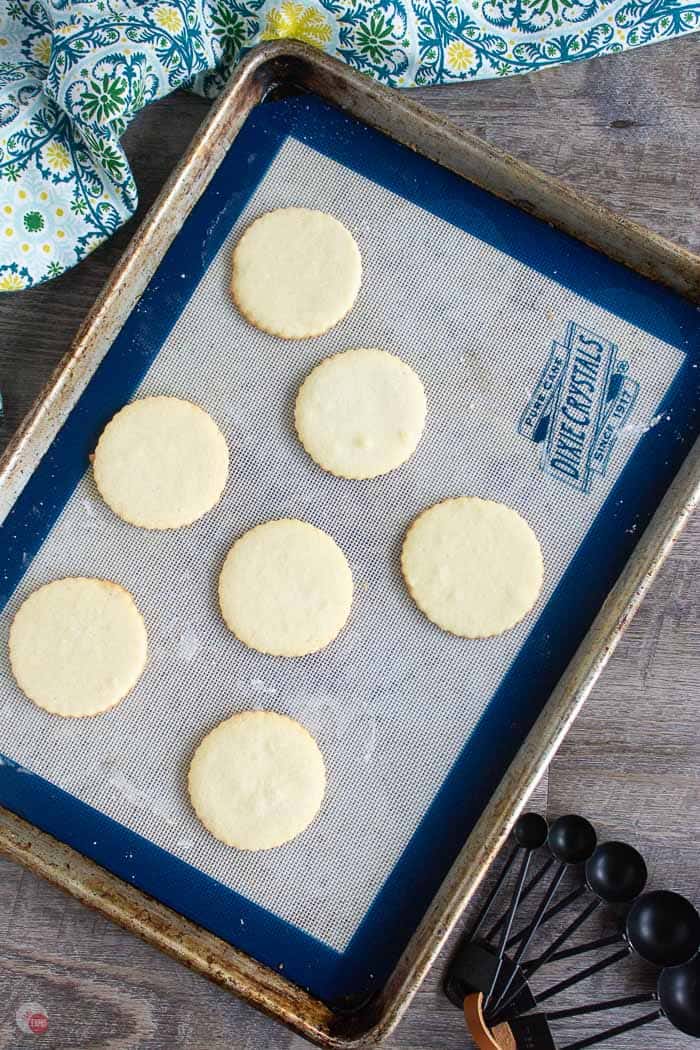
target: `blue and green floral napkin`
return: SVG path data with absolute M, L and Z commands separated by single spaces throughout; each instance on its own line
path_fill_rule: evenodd
M 303 40 L 341 58 L 355 68 L 393 86 L 427 85 L 523 73 L 562 63 L 605 54 L 684 34 L 700 27 L 700 0 L 381 0 L 146 0 L 0 0 L 0 291 L 15 291 L 54 277 L 81 260 L 132 215 L 137 205 L 137 189 L 119 140 L 130 120 L 143 106 L 185 84 L 210 98 L 217 94 L 237 59 L 257 42 L 287 37 Z

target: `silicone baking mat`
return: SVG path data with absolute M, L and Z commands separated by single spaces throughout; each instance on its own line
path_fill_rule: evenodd
M 697 431 L 698 368 L 690 348 L 699 317 L 691 305 L 311 98 L 268 104 L 255 111 L 2 527 L 0 643 L 0 801 L 325 999 L 364 995 L 383 981 L 618 574 Z M 438 500 L 465 492 L 506 501 L 529 519 L 543 546 L 546 585 L 534 613 L 501 638 L 468 642 L 441 632 L 420 614 L 405 591 L 399 569 L 401 538 L 416 513 Z M 7 662 L 7 631 L 19 603 L 38 585 L 63 575 L 95 575 L 117 580 L 132 592 L 148 626 L 150 661 L 135 691 L 113 711 L 95 719 L 59 720 L 39 711 L 16 689 Z M 231 712 L 252 707 L 283 711 L 304 723 L 319 741 L 328 768 L 328 793 L 318 820 L 293 843 L 268 852 L 242 853 L 219 844 L 197 823 L 185 793 L 188 761 L 201 736 Z M 253 524 L 282 515 L 305 518 L 330 533 L 349 557 L 356 586 L 350 624 L 326 651 L 300 660 L 268 658 L 246 649 L 224 627 L 215 601 L 218 572 L 231 542 Z M 99 500 L 86 459 L 105 423 L 131 396 L 169 394 L 194 399 L 212 414 L 232 449 L 229 485 L 219 506 L 189 529 L 155 534 L 124 524 Z M 287 343 L 254 330 L 236 313 L 228 291 L 231 247 L 252 218 L 286 204 L 322 208 L 341 218 L 355 234 L 363 256 L 364 278 L 358 304 L 341 324 L 320 339 Z M 403 356 L 423 379 L 429 404 L 426 432 L 412 461 L 389 476 L 361 483 L 334 478 L 311 463 L 294 435 L 292 406 L 299 383 L 321 358 L 351 346 L 379 346 Z

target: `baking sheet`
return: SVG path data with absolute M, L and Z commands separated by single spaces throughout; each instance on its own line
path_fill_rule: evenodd
M 604 594 L 609 570 L 604 551 L 591 559 L 591 528 L 602 520 L 621 552 L 630 547 L 644 516 L 633 495 L 612 493 L 630 459 L 646 445 L 648 466 L 655 463 L 657 434 L 687 439 L 673 401 L 664 402 L 686 360 L 684 335 L 671 311 L 650 330 L 633 322 L 637 279 L 618 268 L 623 317 L 559 281 L 552 230 L 533 243 L 528 261 L 495 246 L 508 236 L 514 210 L 475 190 L 452 222 L 326 154 L 328 135 L 313 145 L 285 135 L 243 211 L 231 225 L 215 207 L 190 240 L 181 271 L 171 261 L 134 313 L 129 352 L 152 359 L 136 393 L 192 397 L 216 418 L 231 447 L 231 478 L 220 506 L 199 523 L 174 533 L 152 534 L 123 524 L 101 503 L 87 469 L 0 617 L 3 642 L 16 607 L 31 590 L 55 576 L 78 574 L 112 577 L 132 591 L 149 627 L 150 662 L 134 693 L 115 710 L 95 720 L 59 721 L 39 711 L 22 697 L 10 676 L 4 643 L 0 652 L 0 734 L 4 755 L 235 893 L 228 918 L 247 948 L 245 899 L 344 958 L 361 945 L 373 904 L 393 892 L 395 911 L 412 914 L 404 894 L 424 877 L 397 862 L 423 837 L 423 865 L 438 879 L 443 856 L 425 837 L 437 796 L 452 770 L 453 788 L 440 817 L 462 827 L 454 787 L 478 810 L 490 763 L 474 732 L 495 697 L 501 700 L 502 729 L 522 737 L 540 686 L 546 700 L 547 676 L 565 656 L 561 641 L 580 632 L 580 613 L 559 592 L 570 591 L 573 564 L 590 595 Z M 541 540 L 546 571 L 544 592 L 533 615 L 500 639 L 469 642 L 443 634 L 420 615 L 405 592 L 397 565 L 401 539 L 414 514 L 436 501 L 462 492 L 503 499 L 525 515 Z M 213 840 L 196 822 L 185 795 L 186 764 L 200 738 L 221 719 L 248 706 L 283 711 L 305 723 L 318 740 L 327 761 L 329 788 L 320 817 L 306 834 L 279 850 L 256 854 L 234 852 Z M 247 527 L 280 515 L 303 517 L 329 532 L 348 555 L 356 582 L 350 625 L 328 650 L 295 662 L 265 657 L 247 650 L 226 630 L 216 609 L 216 579 L 228 547 Z M 366 273 L 357 306 L 343 323 L 319 340 L 287 343 L 251 329 L 232 308 L 228 291 L 231 247 L 249 222 L 267 209 L 292 204 L 324 208 L 344 220 L 360 243 Z M 400 354 L 423 377 L 429 406 L 426 433 L 411 463 L 385 478 L 357 483 L 327 476 L 308 459 L 293 434 L 294 391 L 311 368 L 327 354 L 353 346 L 378 346 Z M 296 949 L 270 949 L 266 958 L 316 988 Z M 517 683 L 522 705 L 502 702 L 519 661 L 535 678 Z M 178 316 L 159 350 L 155 330 L 163 303 Z M 140 883 L 139 854 L 125 837 L 121 864 Z M 365 982 L 382 970 L 382 959 L 365 950 L 361 967 Z M 303 122 L 322 113 L 299 100 L 285 104 Z M 192 283 L 192 291 L 181 303 L 177 282 Z M 227 196 L 220 179 L 208 194 Z

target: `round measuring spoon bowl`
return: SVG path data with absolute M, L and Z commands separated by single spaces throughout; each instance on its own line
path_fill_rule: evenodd
M 645 960 L 657 966 L 676 966 L 686 962 L 697 952 L 700 945 L 700 917 L 691 902 L 677 893 L 661 890 L 643 894 L 633 904 L 628 914 L 626 924 L 626 937 L 633 950 Z
M 664 969 L 659 976 L 657 987 L 658 999 L 666 1017 L 674 1028 L 696 1038 L 700 1038 L 700 957 L 696 956 L 685 964 Z
M 564 864 L 579 864 L 588 860 L 595 850 L 597 838 L 595 830 L 591 824 L 584 817 L 572 814 L 557 818 L 550 827 L 548 838 L 548 843 L 550 850 L 556 859 Z
M 547 821 L 539 813 L 529 812 L 520 815 L 513 828 L 513 835 L 518 846 L 530 851 L 540 848 L 547 841 L 548 829 Z
M 641 854 L 631 846 L 623 842 L 611 841 L 599 845 L 586 863 L 585 876 L 588 888 L 602 901 L 613 904 L 629 903 L 641 894 L 647 881 L 647 867 Z

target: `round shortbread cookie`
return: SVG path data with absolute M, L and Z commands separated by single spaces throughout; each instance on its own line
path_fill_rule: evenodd
M 206 736 L 195 752 L 189 768 L 188 787 L 191 801 L 198 818 L 211 834 L 226 844 L 244 850 L 259 850 L 272 848 L 290 841 L 307 828 L 319 811 L 325 792 L 326 777 L 323 757 L 314 739 L 302 725 L 287 717 L 273 712 L 256 710 L 239 713 L 221 723 Z
M 131 596 L 124 588 L 110 581 L 91 578 L 64 578 L 47 584 L 32 593 L 21 605 L 12 622 L 9 638 L 9 652 L 11 668 L 18 685 L 29 699 L 48 712 L 68 717 L 93 716 L 111 708 L 127 695 L 136 683 L 146 663 L 147 651 L 147 636 L 144 622 Z
M 406 461 L 415 450 L 424 428 L 426 412 L 425 393 L 420 379 L 410 367 L 396 356 L 379 349 L 361 348 L 339 353 L 321 362 L 309 375 L 299 389 L 295 410 L 296 429 L 303 446 L 316 463 L 335 475 L 352 479 L 369 479 L 392 471 Z
M 423 511 L 407 531 L 402 550 L 401 567 L 408 590 L 422 612 L 434 623 L 453 634 L 469 638 L 485 638 L 500 634 L 516 625 L 534 606 L 542 587 L 543 565 L 540 545 L 531 527 L 516 511 L 502 503 L 475 497 L 462 497 L 444 501 Z
M 292 657 L 305 655 L 322 649 L 334 639 L 343 627 L 349 615 L 353 591 L 352 575 L 344 554 L 330 536 L 309 523 L 294 519 L 281 519 L 262 524 L 246 532 L 231 548 L 224 563 L 219 580 L 219 600 L 224 620 L 232 632 L 249 647 L 266 654 Z
M 340 221 L 325 212 L 303 208 L 283 208 L 263 214 L 246 230 L 233 251 L 231 290 L 234 301 L 243 316 L 254 326 L 270 334 L 289 339 L 302 339 L 321 335 L 338 323 L 351 310 L 359 291 L 362 274 L 361 256 L 354 238 Z
M 102 433 L 93 457 L 93 471 L 98 490 L 105 501 L 118 516 L 129 523 L 149 529 L 171 529 L 189 525 L 210 510 L 219 501 L 227 480 L 229 460 L 226 440 L 210 416 L 196 404 L 175 397 L 157 396 L 139 399 L 127 405 L 114 416 Z

